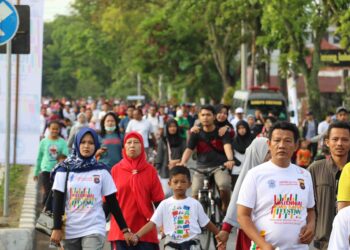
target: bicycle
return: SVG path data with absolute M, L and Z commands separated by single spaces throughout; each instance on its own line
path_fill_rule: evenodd
M 218 190 L 213 179 L 213 173 L 219 169 L 223 171 L 226 167 L 220 166 L 213 169 L 209 168 L 205 170 L 200 170 L 196 168 L 188 168 L 194 171 L 204 175 L 203 183 L 203 187 L 198 191 L 198 200 L 202 205 L 206 213 L 211 221 L 218 227 L 219 227 L 224 217 L 221 210 L 221 201 Z M 204 229 L 203 233 L 205 236 L 205 240 L 203 245 L 202 243 L 202 250 L 210 250 L 211 239 L 213 239 L 215 247 L 217 243 L 214 235 L 208 230 Z

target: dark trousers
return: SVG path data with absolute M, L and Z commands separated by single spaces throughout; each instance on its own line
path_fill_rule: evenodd
M 43 194 L 42 205 L 45 206 L 46 201 L 48 198 L 50 199 L 47 205 L 46 210 L 52 211 L 52 206 L 51 197 L 49 197 L 49 194 L 52 188 L 52 184 L 50 178 L 50 172 L 41 172 L 39 177 L 40 179 L 41 186 L 43 187 Z
M 316 157 L 318 148 L 318 143 L 311 143 L 309 146 L 309 148 L 312 154 L 312 159 L 311 164 L 312 162 L 315 157 Z
M 112 250 L 116 250 L 114 249 L 121 250 L 159 250 L 159 245 L 155 243 L 144 242 L 140 242 L 135 246 L 127 246 L 126 241 L 113 241 L 115 242 L 111 242 L 112 248 Z

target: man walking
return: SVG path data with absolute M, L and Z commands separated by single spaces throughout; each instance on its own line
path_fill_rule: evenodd
M 317 161 L 311 164 L 308 169 L 310 172 L 312 177 L 316 200 L 316 226 L 317 224 L 315 235 L 314 246 L 318 249 L 327 249 L 332 227 L 332 223 L 336 214 L 336 198 L 338 187 L 338 183 L 341 171 L 347 162 L 349 150 L 350 150 L 350 125 L 345 122 L 335 122 L 329 125 L 325 142 L 329 149 L 330 153 L 330 158 Z
M 291 158 L 298 145 L 299 132 L 296 126 L 288 122 L 278 122 L 272 126 L 270 131 L 268 144 L 271 155 L 271 160 L 252 169 L 248 173 L 242 184 L 237 203 L 238 207 L 237 214 L 239 223 L 242 229 L 252 241 L 251 249 L 257 249 L 272 250 L 278 247 L 281 249 L 289 249 L 308 250 L 308 245 L 312 240 L 315 228 L 314 194 L 311 177 L 309 172 L 291 163 Z

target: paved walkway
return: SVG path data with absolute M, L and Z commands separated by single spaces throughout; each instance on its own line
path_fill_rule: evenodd
M 28 228 L 32 229 L 35 227 L 36 217 L 37 193 L 38 195 L 37 181 L 36 183 L 33 179 L 33 167 L 31 167 L 27 182 L 23 205 L 22 208 L 21 216 L 19 224 L 19 228 Z

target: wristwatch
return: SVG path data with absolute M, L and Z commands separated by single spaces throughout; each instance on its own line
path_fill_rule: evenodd
M 128 233 L 129 233 L 131 232 L 130 228 L 124 228 L 122 231 L 123 234 Z

